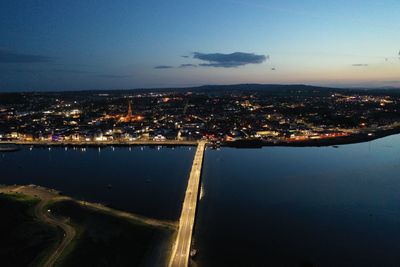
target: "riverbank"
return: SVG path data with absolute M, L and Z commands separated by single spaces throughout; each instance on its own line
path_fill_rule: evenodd
M 352 134 L 347 136 L 327 138 L 290 141 L 267 141 L 259 139 L 245 139 L 233 141 L 226 141 L 221 143 L 221 146 L 241 148 L 260 148 L 266 146 L 308 147 L 315 147 L 341 145 L 366 142 L 392 135 L 400 133 L 400 127 L 392 129 L 366 133 Z M 200 140 L 183 141 L 173 140 L 158 141 L 150 140 L 138 140 L 125 142 L 115 141 L 101 142 L 91 141 L 79 141 L 81 142 L 72 141 L 0 141 L 0 146 L 12 146 L 3 150 L 0 148 L 0 152 L 19 151 L 18 145 L 37 147 L 93 147 L 98 148 L 111 146 L 116 147 L 143 146 L 147 146 L 151 147 L 158 146 L 168 147 L 185 146 L 197 146 Z
M 100 142 L 92 141 L 39 141 L 20 141 L 17 140 L 13 141 L 0 141 L 0 145 L 22 145 L 38 147 L 91 147 L 102 147 L 113 146 L 117 147 L 132 146 L 185 146 L 197 146 L 198 142 L 197 140 L 189 141 L 168 140 L 162 141 L 147 140 L 125 141 L 104 141 Z
M 174 232 L 170 227 L 165 227 L 161 224 L 145 224 L 142 220 L 138 221 L 137 220 L 119 216 L 103 210 L 98 210 L 90 206 L 81 204 L 71 200 L 62 200 L 51 204 L 48 207 L 55 216 L 62 218 L 68 218 L 71 225 L 75 228 L 77 233 L 76 238 L 71 244 L 59 260 L 55 266 L 163 266 L 167 260 L 169 248 L 171 242 L 170 238 Z M 158 246 L 166 250 L 157 250 Z
M 143 262 L 165 262 L 171 245 L 171 238 L 176 228 L 176 223 L 148 218 L 130 213 L 113 209 L 100 204 L 81 201 L 62 195 L 57 191 L 35 185 L 23 186 L 0 186 L 0 192 L 4 194 L 30 197 L 37 200 L 32 211 L 37 219 L 46 225 L 60 227 L 64 232 L 62 240 L 51 252 L 47 252 L 42 266 L 76 266 L 84 263 L 91 264 L 95 261 L 113 263 L 117 256 L 122 266 L 134 261 L 138 263 Z M 156 248 L 160 247 L 167 248 L 162 251 Z M 153 255 L 152 251 L 156 251 L 158 255 Z
M 32 212 L 38 221 L 55 229 L 59 228 L 64 232 L 64 236 L 57 246 L 54 247 L 51 252 L 49 252 L 46 260 L 44 260 L 43 265 L 45 267 L 49 267 L 53 266 L 55 262 L 63 252 L 75 236 L 75 229 L 67 223 L 60 219 L 56 219 L 51 216 L 50 212 L 46 212 L 45 207 L 54 197 L 57 193 L 56 191 L 33 186 L 5 186 L 0 188 L 0 192 L 15 196 L 19 194 L 30 197 L 36 198 L 39 201 L 34 206 L 33 212 Z
M 9 192 L 0 192 L 0 211 L 1 215 L 0 226 L 0 233 L 1 237 L 0 248 L 1 266 L 7 267 L 18 266 L 44 266 L 48 257 L 59 243 L 63 236 L 62 232 L 40 220 L 36 217 L 35 210 L 40 201 L 37 197 Z
M 377 132 L 355 134 L 347 136 L 331 138 L 319 139 L 313 139 L 294 141 L 286 141 L 272 142 L 255 139 L 253 140 L 239 140 L 230 142 L 226 142 L 221 145 L 223 146 L 241 148 L 260 148 L 266 146 L 274 146 L 297 147 L 316 147 L 331 146 L 351 144 L 367 142 L 382 138 L 388 136 L 398 134 L 400 133 L 400 128 L 395 128 L 397 129 L 393 129 Z

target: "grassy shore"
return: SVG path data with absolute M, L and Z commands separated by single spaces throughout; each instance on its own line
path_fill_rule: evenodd
M 0 237 L 1 235 L 0 250 L 1 266 L 8 266 L 12 267 L 19 266 L 41 266 L 49 253 L 61 239 L 61 234 L 59 230 L 54 227 L 49 226 L 37 220 L 34 215 L 33 209 L 39 203 L 39 199 L 21 194 L 13 193 L 0 193 L 0 212 L 1 216 L 0 225 Z
M 174 230 L 145 224 L 139 221 L 119 218 L 106 213 L 83 206 L 76 202 L 69 200 L 61 200 L 53 203 L 48 206 L 54 216 L 68 218 L 70 224 L 76 229 L 76 237 L 69 246 L 61 257 L 56 263 L 56 266 L 132 266 L 163 266 L 167 260 L 169 244 Z
M 0 231 L 1 239 L 0 246 L 1 266 L 44 266 L 60 249 L 69 235 L 65 235 L 65 229 L 58 229 L 57 225 L 66 225 L 74 230 L 74 234 L 61 253 L 55 259 L 55 266 L 165 266 L 171 252 L 176 226 L 173 222 L 157 220 L 109 208 L 98 204 L 79 201 L 69 197 L 60 195 L 57 191 L 33 185 L 23 186 L 16 185 L 12 186 L 1 185 L 0 190 L 0 209 L 2 218 L 0 222 Z M 45 212 L 45 217 L 38 213 L 38 209 Z

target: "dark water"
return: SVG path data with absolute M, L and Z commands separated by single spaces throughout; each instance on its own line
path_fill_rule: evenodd
M 126 147 L 112 149 L 111 147 L 103 148 L 99 151 L 95 148 L 88 148 L 86 151 L 60 148 L 35 148 L 31 151 L 26 147 L 20 151 L 11 153 L 0 153 L 0 184 L 35 184 L 57 189 L 68 195 L 87 200 L 104 203 L 117 208 L 127 210 L 151 217 L 167 219 L 177 219 L 179 216 L 187 181 L 195 150 L 194 148 L 183 147 L 167 148 L 134 147 L 130 150 Z M 109 183 L 113 188 L 108 188 Z
M 203 170 L 203 197 L 200 202 L 195 232 L 195 246 L 199 251 L 196 260 L 197 266 L 386 266 L 400 266 L 400 134 L 367 143 L 339 146 L 341 147 L 310 148 L 267 147 L 262 149 L 240 149 L 224 148 L 219 151 L 207 149 Z

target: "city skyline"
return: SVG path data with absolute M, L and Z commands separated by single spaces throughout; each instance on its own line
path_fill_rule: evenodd
M 136 1 L 98 2 L 82 1 L 73 3 L 45 1 L 25 1 L 19 4 L 12 1 L 3 1 L 0 6 L 3 27 L 0 32 L 3 37 L 0 43 L 0 92 L 19 91 L 41 91 L 170 87 L 182 87 L 209 84 L 262 83 L 296 84 L 300 83 L 316 85 L 342 87 L 400 87 L 400 81 L 397 77 L 400 70 L 399 44 L 397 15 L 400 11 L 400 4 L 395 1 L 337 1 L 331 3 L 310 0 L 302 1 L 252 1 L 221 0 L 217 1 L 174 1 L 166 3 L 158 1 L 140 2 Z

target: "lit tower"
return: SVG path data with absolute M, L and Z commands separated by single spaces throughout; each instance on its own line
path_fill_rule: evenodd
M 132 118 L 132 108 L 131 101 L 128 101 L 128 110 L 126 118 L 127 121 L 130 121 Z

